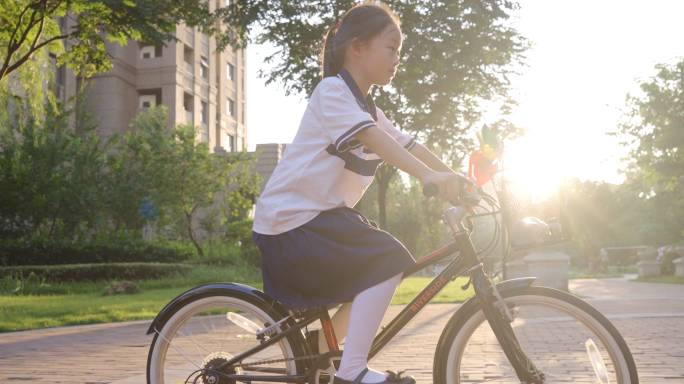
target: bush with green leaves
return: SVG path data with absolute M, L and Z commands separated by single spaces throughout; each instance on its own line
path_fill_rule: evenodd
M 0 265 L 45 265 L 73 263 L 132 262 L 175 262 L 204 256 L 203 245 L 195 231 L 200 211 L 208 212 L 204 219 L 212 217 L 217 223 L 216 231 L 223 231 L 226 223 L 242 220 L 258 191 L 259 176 L 253 170 L 257 156 L 244 152 L 221 155 L 212 155 L 206 143 L 197 143 L 197 128 L 191 125 L 182 125 L 169 129 L 167 122 L 168 113 L 165 107 L 155 107 L 137 116 L 132 123 L 134 130 L 101 143 L 95 126 L 81 118 L 76 130 L 69 125 L 74 113 L 65 104 L 59 106 L 59 113 L 49 113 L 41 120 L 29 118 L 25 125 L 10 126 L 0 132 Z M 155 227 L 157 235 L 151 244 L 142 239 L 143 229 Z M 189 242 L 194 249 L 186 247 Z
M 0 267 L 0 278 L 27 280 L 36 279 L 43 281 L 59 283 L 64 282 L 100 281 L 109 280 L 129 280 L 152 279 L 185 274 L 191 270 L 192 266 L 184 264 L 175 263 L 108 263 L 104 264 L 79 264 L 44 266 L 28 266 Z
M 179 262 L 193 258 L 196 254 L 196 250 L 191 244 L 167 241 L 159 239 L 151 243 L 147 242 L 137 234 L 129 232 L 120 231 L 115 233 L 95 237 L 89 241 L 60 239 L 48 236 L 33 236 L 26 239 L 8 239 L 0 240 L 0 266 L 34 265 L 89 264 L 102 263 L 143 262 L 157 262 L 168 263 Z

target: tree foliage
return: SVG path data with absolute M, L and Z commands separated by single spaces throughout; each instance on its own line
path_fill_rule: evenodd
M 215 36 L 220 50 L 225 49 L 234 35 L 225 27 L 221 27 L 218 21 L 228 22 L 228 12 L 232 7 L 210 10 L 209 2 L 192 0 L 170 0 L 166 1 L 146 0 L 107 0 L 101 1 L 79 0 L 1 0 L 0 7 L 0 82 L 23 65 L 29 62 L 33 55 L 40 54 L 45 46 L 55 53 L 60 64 L 66 64 L 78 73 L 86 76 L 110 70 L 112 55 L 105 49 L 105 41 L 116 42 L 125 46 L 129 39 L 162 45 L 169 41 L 177 41 L 175 33 L 177 25 L 183 23 L 190 27 L 200 27 L 205 34 Z M 60 26 L 58 18 L 68 18 L 74 22 Z M 64 44 L 67 39 L 70 43 L 65 51 Z
M 225 50 L 231 43 L 233 49 L 244 47 L 238 35 L 226 26 L 232 17 L 229 12 L 235 5 L 212 9 L 211 2 L 192 0 L 105 0 L 101 1 L 81 0 L 0 0 L 0 121 L 7 121 L 23 115 L 26 110 L 31 111 L 35 119 L 44 114 L 45 96 L 50 103 L 46 104 L 55 109 L 55 98 L 51 92 L 45 92 L 45 84 L 49 84 L 54 72 L 46 69 L 52 66 L 68 66 L 78 76 L 88 77 L 112 69 L 112 55 L 106 50 L 106 42 L 116 42 L 123 46 L 132 40 L 163 46 L 170 41 L 178 41 L 175 32 L 178 25 L 182 23 L 192 28 L 197 27 L 205 34 L 216 38 L 218 50 Z
M 175 233 L 191 240 L 202 258 L 203 251 L 196 233 L 196 228 L 199 210 L 207 209 L 209 217 L 216 216 L 211 210 L 223 212 L 222 223 L 240 217 L 252 204 L 250 197 L 258 192 L 259 174 L 252 172 L 257 157 L 249 156 L 245 152 L 216 155 L 211 154 L 207 143 L 196 143 L 198 128 L 190 124 L 177 125 L 172 131 L 167 129 L 167 107 L 153 107 L 147 112 L 136 117 L 131 124 L 137 128 L 123 136 L 119 149 L 110 158 L 110 193 L 113 198 L 108 205 L 112 218 L 133 228 L 140 228 L 149 221 L 155 221 L 158 227 L 176 224 L 181 233 Z M 145 217 L 139 212 L 149 206 L 150 213 Z
M 58 114 L 49 113 L 44 121 L 29 119 L 26 125 L 12 125 L 0 134 L 0 239 L 28 239 L 38 236 L 67 241 L 76 238 L 85 242 L 91 237 L 124 232 L 137 233 L 140 239 L 144 225 L 155 225 L 160 232 L 172 232 L 173 224 L 183 223 L 171 237 L 185 237 L 193 242 L 200 256 L 204 254 L 194 228 L 198 225 L 198 212 L 216 210 L 221 213 L 220 226 L 244 217 L 257 191 L 260 178 L 253 170 L 256 156 L 248 156 L 246 152 L 212 156 L 206 143 L 196 143 L 197 128 L 191 125 L 181 125 L 169 130 L 167 124 L 167 111 L 165 107 L 155 107 L 137 116 L 132 123 L 137 129 L 121 137 L 115 136 L 102 145 L 95 125 L 79 124 L 86 129 L 75 131 L 70 125 L 74 109 L 59 104 Z
M 656 64 L 657 75 L 640 83 L 641 95 L 627 95 L 627 104 L 618 132 L 614 133 L 623 139 L 622 144 L 630 148 L 627 159 L 627 175 L 631 181 L 636 181 L 649 192 L 671 192 L 684 197 L 684 119 L 684 60 L 672 65 L 664 64 Z
M 70 126 L 70 119 L 76 109 L 62 110 L 57 113 L 49 111 L 43 122 L 30 116 L 24 125 L 13 124 L 0 131 L 0 237 L 23 237 L 33 234 L 56 237 L 73 236 L 85 221 L 94 225 L 98 220 L 98 213 L 103 207 L 100 182 L 105 174 L 105 156 L 108 146 L 102 147 L 95 126 L 83 121 L 84 130 L 77 134 Z
M 623 145 L 629 148 L 628 156 L 624 160 L 626 179 L 625 186 L 639 195 L 641 204 L 651 208 L 650 212 L 655 215 L 649 223 L 643 225 L 655 227 L 646 230 L 650 232 L 657 231 L 670 241 L 677 241 L 676 237 L 684 235 L 684 146 L 684 59 L 672 64 L 657 64 L 655 68 L 657 72 L 655 76 L 639 81 L 641 93 L 636 95 L 628 94 L 626 98 L 626 105 L 617 132 L 610 133 L 620 138 Z

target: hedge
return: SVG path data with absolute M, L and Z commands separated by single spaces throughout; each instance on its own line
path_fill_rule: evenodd
M 13 240 L 8 239 L 0 241 L 0 266 L 21 266 L 34 265 L 38 266 L 51 265 L 81 264 L 122 263 L 150 262 L 165 263 L 175 263 L 194 258 L 195 250 L 183 244 L 169 242 L 164 244 L 150 244 L 141 239 L 132 240 L 121 236 L 115 236 L 105 239 L 99 239 L 89 243 L 77 241 L 59 241 L 43 237 L 38 237 L 27 240 Z
M 0 267 L 0 279 L 9 276 L 20 276 L 26 279 L 32 272 L 39 278 L 52 282 L 69 282 L 115 280 L 131 280 L 154 279 L 187 273 L 194 267 L 190 265 L 169 263 L 109 263 L 105 264 L 50 265 L 46 266 L 22 266 Z

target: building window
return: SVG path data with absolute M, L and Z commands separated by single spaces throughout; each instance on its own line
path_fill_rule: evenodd
M 227 79 L 232 81 L 234 78 L 234 66 L 232 65 L 233 64 L 227 63 L 226 68 L 226 77 Z
M 140 95 L 139 98 L 139 108 L 149 108 L 155 105 L 156 105 L 156 97 L 155 95 L 151 95 L 147 94 L 149 95 Z
M 241 116 L 241 123 L 244 124 L 245 124 L 245 105 L 246 104 L 242 103 Z
M 140 58 L 143 59 L 147 59 L 154 58 L 155 56 L 155 47 L 153 46 L 145 46 L 140 49 Z
M 200 76 L 208 80 L 209 76 L 209 65 L 207 60 L 203 57 L 201 57 L 200 60 L 200 65 L 201 63 L 200 70 Z
M 140 59 L 149 59 L 162 56 L 162 46 L 149 45 L 145 45 L 140 47 Z
M 235 115 L 235 104 L 233 100 L 229 99 L 227 99 L 226 108 L 227 114 L 234 117 Z
M 193 73 L 194 61 L 194 50 L 186 45 L 184 49 L 184 60 L 186 64 L 186 70 L 189 72 Z
M 192 95 L 185 93 L 183 103 L 183 107 L 185 111 L 186 123 L 194 123 L 193 108 L 194 102 L 194 98 Z
M 225 141 L 223 144 L 224 149 L 229 152 L 233 152 L 234 150 L 234 138 L 233 136 L 229 134 L 225 134 Z
M 201 109 L 200 114 L 201 112 L 201 123 L 205 124 L 209 124 L 208 118 L 209 114 L 208 107 L 207 103 L 203 102 L 201 102 Z

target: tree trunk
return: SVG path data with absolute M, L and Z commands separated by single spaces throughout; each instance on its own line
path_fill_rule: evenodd
M 388 189 L 392 177 L 396 174 L 397 168 L 391 166 L 386 164 L 379 168 L 376 175 L 378 182 L 378 197 L 379 219 L 379 225 L 380 229 L 387 230 L 386 201 L 386 193 Z
M 198 256 L 199 254 L 200 259 L 204 259 L 204 256 L 203 251 L 200 245 L 197 240 L 195 231 L 193 226 L 192 223 L 193 214 L 195 210 L 190 214 L 186 213 L 187 223 L 190 238 L 193 243 L 198 251 Z

